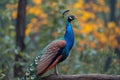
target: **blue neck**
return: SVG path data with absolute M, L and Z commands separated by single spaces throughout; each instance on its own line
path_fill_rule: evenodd
M 67 21 L 66 24 L 66 31 L 64 37 L 66 41 L 66 47 L 68 50 L 69 52 L 72 47 L 74 43 L 74 33 L 72 27 L 71 22 Z

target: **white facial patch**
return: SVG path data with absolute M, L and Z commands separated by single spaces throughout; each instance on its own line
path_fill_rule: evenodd
M 71 19 L 72 19 L 72 17 L 68 17 Z

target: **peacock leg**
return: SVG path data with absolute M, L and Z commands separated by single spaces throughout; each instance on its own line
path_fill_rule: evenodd
M 54 72 L 57 76 L 59 74 L 58 69 L 58 64 L 56 64 L 55 69 L 54 67 L 55 70 Z

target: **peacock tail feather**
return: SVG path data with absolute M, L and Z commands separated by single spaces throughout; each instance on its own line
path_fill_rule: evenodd
M 25 74 L 22 78 L 21 80 L 39 80 L 41 78 L 37 73 L 36 66 L 37 68 L 38 62 L 43 54 L 44 53 L 40 52 L 38 57 L 37 55 L 36 57 L 32 63 L 28 66 L 25 72 Z

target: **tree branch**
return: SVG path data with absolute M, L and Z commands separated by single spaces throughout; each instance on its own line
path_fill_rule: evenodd
M 74 75 L 56 75 L 52 74 L 54 75 L 50 75 L 42 78 L 42 80 L 120 80 L 120 75 L 114 75 L 100 74 L 88 74 Z

